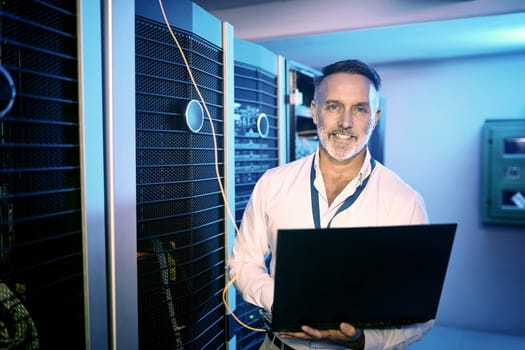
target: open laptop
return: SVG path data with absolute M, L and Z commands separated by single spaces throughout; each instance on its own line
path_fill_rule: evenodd
M 454 222 L 445 224 L 318 229 L 293 229 L 279 230 L 277 242 L 273 313 L 265 318 L 271 331 L 298 331 L 301 325 L 308 325 L 320 329 L 338 328 L 340 322 L 344 321 L 361 328 L 380 328 L 428 321 L 436 316 L 457 226 Z

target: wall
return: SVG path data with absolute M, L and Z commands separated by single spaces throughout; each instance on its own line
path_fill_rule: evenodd
M 525 336 L 525 227 L 484 226 L 481 222 L 480 210 L 481 190 L 481 130 L 485 119 L 512 118 L 525 118 L 525 85 L 522 77 L 525 70 L 525 53 L 519 54 L 376 66 L 383 78 L 386 103 L 385 163 L 397 172 L 425 197 L 431 222 L 458 222 L 458 230 L 437 319 L 437 325 L 457 327 Z

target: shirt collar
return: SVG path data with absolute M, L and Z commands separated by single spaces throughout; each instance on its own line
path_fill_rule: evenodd
M 357 185 L 360 186 L 365 178 L 370 175 L 371 171 L 371 156 L 368 147 L 367 147 L 364 161 L 358 175 L 357 176 L 358 181 Z M 316 179 L 317 179 L 319 172 L 319 161 L 320 153 L 319 146 L 318 146 L 316 151 L 314 161 L 315 161 L 314 168 L 315 166 L 316 175 Z

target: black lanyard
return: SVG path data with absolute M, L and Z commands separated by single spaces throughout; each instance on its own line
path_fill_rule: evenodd
M 316 228 L 321 228 L 320 221 L 319 198 L 318 192 L 314 185 L 315 175 L 315 155 L 312 162 L 310 179 L 311 189 L 311 193 L 312 211 L 315 227 Z M 347 197 L 342 205 L 338 209 L 334 215 L 330 220 L 327 226 L 329 228 L 333 219 L 341 212 L 346 209 L 350 207 L 357 199 L 367 184 L 371 174 L 376 164 L 375 158 L 371 158 L 370 162 L 371 164 L 371 168 L 370 175 L 366 177 L 351 196 Z

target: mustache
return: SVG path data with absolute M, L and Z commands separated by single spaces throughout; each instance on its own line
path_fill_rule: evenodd
M 359 136 L 350 129 L 341 128 L 337 128 L 330 131 L 330 134 L 335 135 L 340 135 L 345 136 L 355 137 Z

